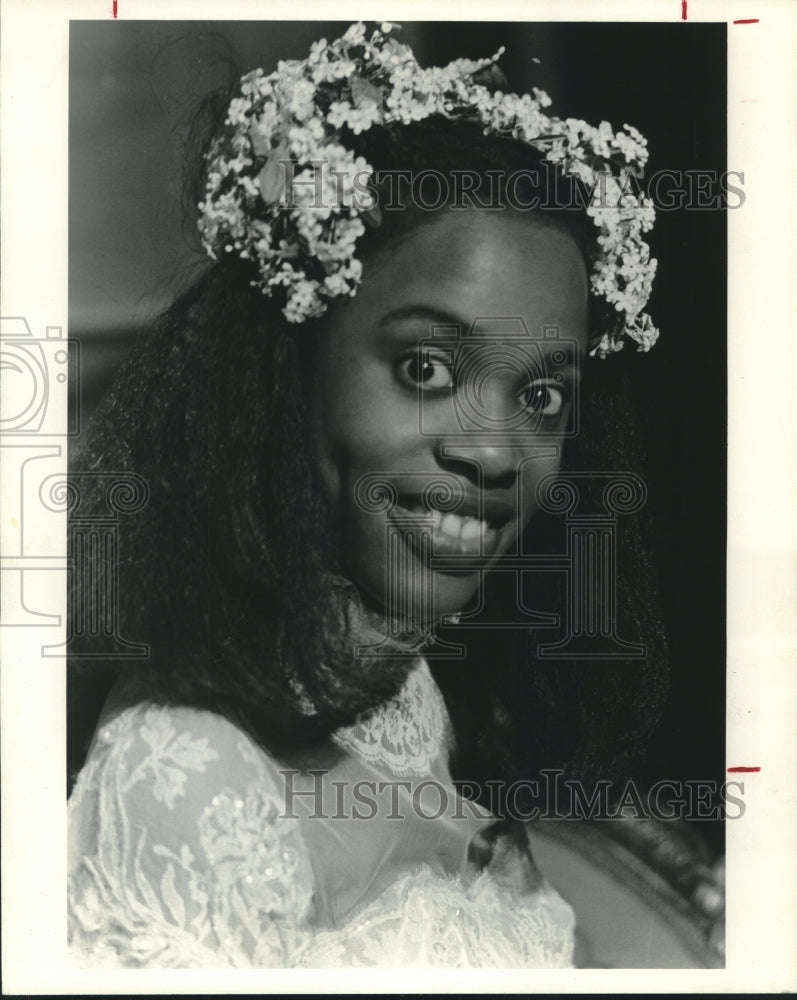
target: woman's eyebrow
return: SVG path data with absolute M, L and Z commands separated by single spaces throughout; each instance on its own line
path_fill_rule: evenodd
M 448 326 L 455 325 L 465 328 L 466 324 L 461 316 L 443 309 L 420 304 L 411 304 L 391 310 L 384 315 L 379 322 L 379 327 L 383 328 L 392 324 L 404 321 L 424 321 L 430 325 L 443 324 Z
M 379 320 L 379 330 L 384 329 L 395 323 L 421 321 L 428 325 L 430 334 L 432 326 L 455 326 L 461 329 L 463 334 L 470 332 L 470 324 L 457 314 L 437 307 L 419 304 L 412 304 L 392 309 Z M 562 341 L 557 338 L 538 338 L 528 335 L 528 342 L 535 345 L 546 360 L 557 350 L 561 349 Z M 581 366 L 576 341 L 566 337 L 565 341 L 573 344 L 576 350 L 570 363 L 563 366 L 575 373 L 578 379 L 581 375 Z M 507 338 L 523 343 L 527 338 L 497 331 L 493 333 L 486 332 L 481 335 L 488 338 L 493 337 L 501 341 Z

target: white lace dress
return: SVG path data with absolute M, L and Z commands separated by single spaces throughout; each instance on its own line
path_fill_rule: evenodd
M 494 818 L 457 794 L 448 771 L 450 725 L 443 701 L 425 662 L 411 672 L 399 696 L 361 723 L 333 735 L 326 758 L 287 764 L 273 760 L 227 719 L 207 711 L 137 704 L 102 723 L 69 803 L 69 929 L 71 954 L 82 964 L 133 967 L 327 967 L 331 966 L 566 967 L 572 964 L 574 920 L 571 909 L 540 876 L 527 852 L 505 833 L 491 838 Z M 480 865 L 474 860 L 473 843 L 490 843 Z

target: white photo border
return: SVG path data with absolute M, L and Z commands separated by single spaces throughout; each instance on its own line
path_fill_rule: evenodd
M 728 668 L 727 764 L 760 766 L 745 782 L 746 817 L 727 826 L 728 908 L 726 969 L 718 970 L 425 971 L 270 970 L 84 971 L 73 969 L 66 956 L 65 661 L 39 655 L 56 630 L 7 625 L 15 596 L 4 572 L 0 702 L 2 709 L 3 988 L 6 994 L 393 992 L 759 992 L 797 989 L 797 896 L 794 708 L 797 704 L 796 643 L 797 571 L 797 422 L 794 415 L 797 345 L 791 312 L 797 261 L 797 207 L 791 167 L 797 160 L 797 94 L 793 56 L 797 43 L 797 7 L 789 0 L 688 0 L 686 19 L 728 22 L 728 165 L 745 172 L 746 205 L 728 214 L 729 264 Z M 68 76 L 70 19 L 112 18 L 114 0 L 5 0 L 2 12 L 2 263 L 1 316 L 24 316 L 36 336 L 67 334 Z M 503 0 L 489 6 L 488 20 L 603 21 L 663 21 L 683 19 L 683 0 L 625 0 L 597 6 L 588 0 Z M 117 0 L 117 17 L 137 20 L 280 19 L 286 8 L 259 0 Z M 479 5 L 394 0 L 386 9 L 362 2 L 334 6 L 314 0 L 290 11 L 293 19 L 478 19 Z M 65 571 L 57 562 L 65 548 L 65 517 L 52 514 L 39 525 L 27 511 L 25 529 L 36 535 L 48 607 L 65 621 Z M 0 541 L 4 558 L 13 558 L 22 516 L 19 481 L 22 451 L 9 449 L 0 468 L 2 507 Z M 52 432 L 36 443 L 55 471 L 66 472 L 68 437 Z M 50 406 L 59 427 L 66 427 L 66 386 L 54 382 Z

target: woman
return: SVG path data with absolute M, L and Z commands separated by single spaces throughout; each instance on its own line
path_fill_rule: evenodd
M 592 612 L 610 621 L 614 652 L 582 649 L 575 663 L 539 651 L 563 605 L 563 573 L 522 573 L 524 558 L 561 567 L 553 485 L 557 472 L 634 469 L 633 425 L 613 354 L 630 338 L 647 351 L 658 334 L 644 311 L 655 267 L 643 238 L 653 211 L 633 187 L 647 155 L 639 133 L 547 117 L 547 95 L 504 95 L 495 57 L 423 72 L 392 26 L 353 26 L 335 43 L 316 42 L 307 59 L 246 76 L 209 155 L 199 225 L 215 266 L 168 311 L 116 382 L 76 468 L 136 473 L 146 484 L 148 507 L 121 527 L 120 632 L 146 641 L 148 658 L 116 677 L 70 802 L 70 926 L 73 951 L 87 961 L 143 966 L 383 964 L 565 966 L 573 963 L 574 914 L 536 870 L 520 814 L 503 800 L 510 783 L 556 766 L 574 775 L 625 767 L 654 723 L 666 681 L 662 636 L 642 536 L 633 518 L 620 530 L 615 610 L 606 591 L 593 600 Z M 89 475 L 82 482 L 81 512 L 104 502 Z

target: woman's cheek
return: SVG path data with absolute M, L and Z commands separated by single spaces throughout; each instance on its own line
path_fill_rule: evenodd
M 547 477 L 557 474 L 561 466 L 562 441 L 560 438 L 556 443 L 558 453 L 556 455 L 525 462 L 523 472 L 520 478 L 522 494 L 521 499 L 521 518 L 524 528 L 531 521 L 535 513 L 539 510 L 538 489 L 540 483 Z

